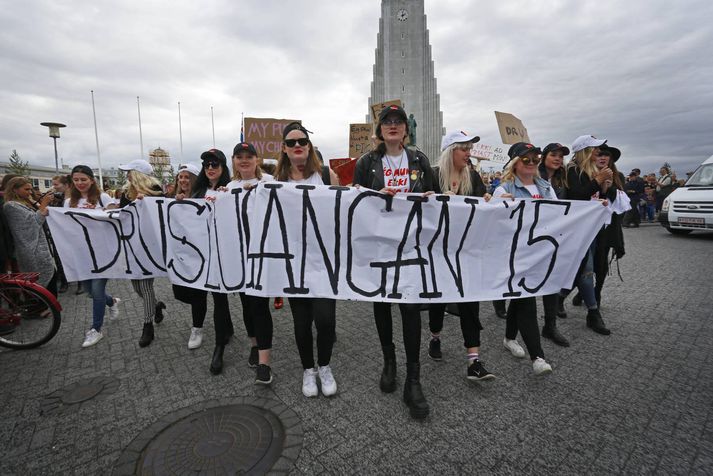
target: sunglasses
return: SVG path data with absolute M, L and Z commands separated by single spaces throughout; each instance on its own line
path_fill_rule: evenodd
M 382 125 L 385 125 L 387 126 L 394 125 L 396 126 L 401 125 L 406 123 L 401 119 L 394 119 L 390 120 L 386 120 L 382 121 Z
M 533 158 L 529 157 L 521 157 L 520 160 L 524 165 L 528 165 L 532 164 L 537 165 L 540 163 L 541 159 L 539 156 Z
M 204 162 L 203 167 L 205 169 L 217 169 L 221 167 L 221 166 L 220 162 L 210 161 L 208 162 Z
M 309 139 L 305 138 L 302 138 L 298 139 L 285 139 L 284 142 L 286 146 L 290 148 L 295 147 L 297 143 L 298 144 L 303 147 L 307 146 L 309 143 Z

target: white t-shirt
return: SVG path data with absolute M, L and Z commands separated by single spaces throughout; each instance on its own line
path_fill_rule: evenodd
M 406 151 L 402 149 L 401 156 L 396 156 L 384 155 L 382 158 L 382 163 L 385 188 L 389 188 L 394 189 L 399 192 L 410 192 L 410 180 L 408 158 Z
M 112 199 L 109 195 L 105 193 L 101 193 L 99 203 L 97 203 L 94 209 L 101 210 L 110 205 L 115 203 L 114 199 Z M 75 208 L 88 208 L 88 203 L 86 199 L 80 198 Z M 64 208 L 70 208 L 70 199 L 66 199 L 64 203 Z
M 544 196 L 540 195 L 536 185 L 532 184 L 533 185 L 523 185 L 528 191 L 533 199 L 546 199 L 557 200 L 556 194 L 554 192 L 553 188 L 549 188 L 549 196 Z M 493 193 L 493 197 L 499 197 L 507 193 L 502 186 L 498 186 Z
M 269 182 L 274 181 L 274 177 L 269 174 L 263 173 L 260 179 L 255 178 L 246 180 L 234 180 L 230 182 L 227 186 L 228 190 L 231 190 L 237 188 L 242 188 L 246 185 L 255 185 L 258 183 Z
M 320 172 L 316 172 L 310 177 L 303 179 L 298 180 L 294 180 L 290 178 L 288 180 L 289 183 L 305 184 L 316 185 L 324 185 L 322 178 L 321 169 Z

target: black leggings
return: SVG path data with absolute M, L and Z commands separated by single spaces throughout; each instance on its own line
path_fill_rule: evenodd
M 421 339 L 421 327 L 420 304 L 399 304 L 401 315 L 404 345 L 406 355 L 407 363 L 419 363 Z M 393 337 L 391 307 L 391 303 L 374 302 L 374 317 L 380 341 L 382 347 L 393 346 Z
M 296 343 L 303 368 L 310 369 L 315 367 L 313 351 L 313 344 L 312 323 L 314 322 L 317 332 L 317 362 L 320 367 L 329 365 L 335 338 L 335 323 L 336 303 L 335 299 L 317 298 L 299 298 L 291 297 L 288 298 L 293 318 Z
M 265 297 L 251 296 L 241 292 L 239 295 L 241 300 L 243 311 L 243 319 L 248 337 L 252 338 L 256 338 L 258 350 L 267 350 L 272 348 L 273 326 L 272 317 L 269 308 L 269 298 Z
M 519 331 L 530 355 L 531 360 L 535 360 L 538 356 L 544 358 L 544 353 L 541 346 L 537 317 L 536 297 L 528 297 L 520 299 L 512 299 L 507 310 L 506 327 L 506 331 L 505 335 L 507 339 L 512 340 L 516 338 Z
M 214 305 L 214 315 L 215 339 L 216 345 L 225 345 L 234 333 L 228 302 L 228 295 L 223 293 L 211 292 Z M 202 329 L 207 311 L 207 291 L 195 289 L 192 295 L 191 306 L 193 326 Z
M 483 329 L 479 319 L 479 302 L 462 302 L 457 304 L 458 312 L 460 316 L 460 322 L 465 348 L 480 347 L 480 331 Z M 429 326 L 431 333 L 436 334 L 440 333 L 443 327 L 444 314 L 447 304 L 439 304 L 429 304 Z
M 45 287 L 52 295 L 56 297 L 58 296 L 57 287 L 57 278 L 58 276 L 56 270 L 49 282 Z

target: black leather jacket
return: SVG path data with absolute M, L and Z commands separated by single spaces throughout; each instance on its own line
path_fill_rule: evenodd
M 381 190 L 385 185 L 383 171 L 382 159 L 384 154 L 377 150 L 368 153 L 359 158 L 356 165 L 353 181 L 353 185 L 359 185 L 374 190 Z M 410 192 L 420 193 L 430 191 L 435 191 L 435 184 L 433 172 L 428 159 L 425 154 L 419 151 L 414 151 L 407 148 L 406 151 L 408 159 L 410 178 Z

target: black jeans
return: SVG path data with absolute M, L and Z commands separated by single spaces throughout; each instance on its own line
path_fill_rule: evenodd
M 520 299 L 512 299 L 507 310 L 506 327 L 506 331 L 505 335 L 507 339 L 512 340 L 516 338 L 519 331 L 530 355 L 531 360 L 535 360 L 538 356 L 544 358 L 544 353 L 541 346 L 537 317 L 536 299 L 534 296 Z
M 421 339 L 421 327 L 420 304 L 399 304 L 402 323 L 403 337 L 407 363 L 419 363 Z M 374 314 L 375 322 L 380 341 L 382 347 L 393 346 L 393 336 L 391 307 L 391 303 L 374 302 Z
M 460 317 L 460 322 L 465 348 L 480 347 L 480 331 L 483 329 L 479 319 L 479 302 L 458 302 L 457 306 Z M 444 314 L 447 304 L 429 304 L 429 326 L 431 333 L 436 334 L 440 333 L 443 327 Z
M 252 338 L 256 338 L 258 350 L 267 350 L 272 348 L 273 326 L 272 317 L 269 308 L 269 298 L 265 297 L 251 296 L 241 292 L 239 295 L 241 300 L 243 311 L 243 319 L 248 337 Z
M 211 292 L 214 305 L 214 313 L 215 341 L 216 345 L 225 345 L 234 333 L 234 330 L 230 314 L 228 299 L 228 295 L 223 293 Z M 195 289 L 192 295 L 191 305 L 193 326 L 202 329 L 207 311 L 207 291 Z
M 301 298 L 292 297 L 288 298 L 293 318 L 296 343 L 303 368 L 310 369 L 315 367 L 313 351 L 313 344 L 312 323 L 314 322 L 317 332 L 317 365 L 322 366 L 329 365 L 335 338 L 335 323 L 336 303 L 335 299 L 317 298 Z

